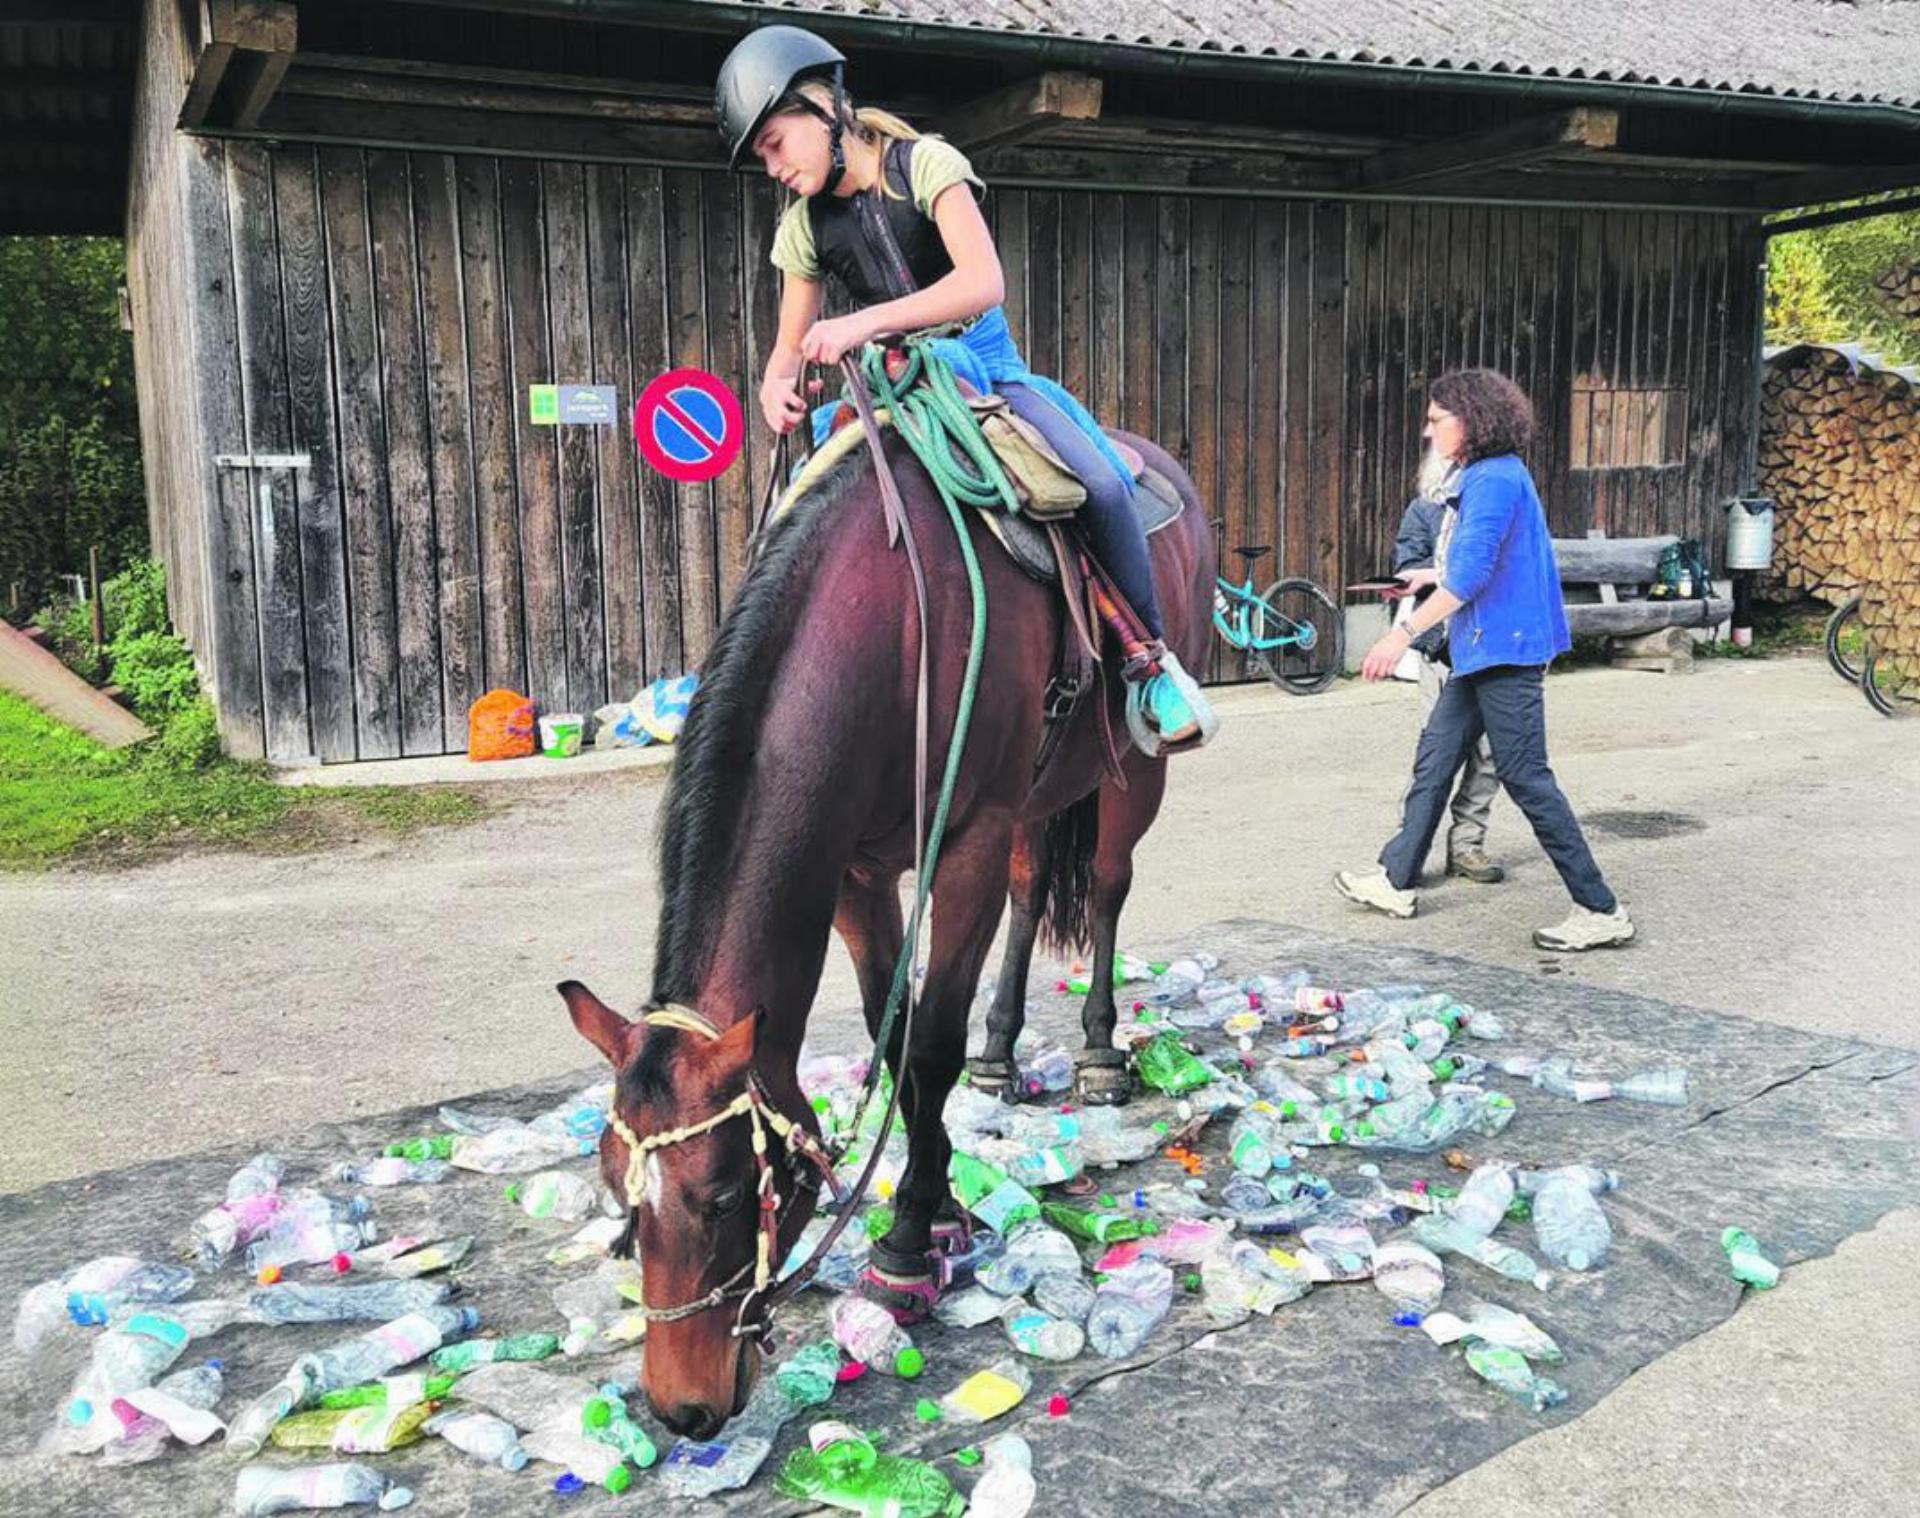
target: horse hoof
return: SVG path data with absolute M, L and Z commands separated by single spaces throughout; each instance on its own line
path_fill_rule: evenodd
M 1005 1101 L 1018 1100 L 1018 1070 L 1012 1061 L 971 1058 L 965 1063 L 969 1084 L 986 1094 L 996 1096 Z
M 1124 1054 L 1116 1049 L 1083 1051 L 1075 1057 L 1074 1090 L 1076 1101 L 1086 1106 L 1114 1106 L 1126 1104 L 1132 1097 L 1132 1079 Z
M 861 1277 L 859 1294 L 887 1310 L 898 1323 L 909 1327 L 930 1317 L 940 1293 L 940 1276 L 930 1269 L 928 1256 L 896 1253 L 876 1243 L 870 1251 L 869 1262 Z

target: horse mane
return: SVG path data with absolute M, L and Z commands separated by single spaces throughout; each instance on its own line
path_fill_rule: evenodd
M 755 764 L 755 736 L 818 556 L 814 550 L 836 509 L 858 480 L 872 477 L 865 449 L 855 449 L 833 466 L 806 498 L 770 524 L 760 549 L 702 664 L 700 681 L 677 745 L 670 788 L 662 815 L 659 850 L 662 891 L 653 980 L 653 1004 L 692 1003 L 707 965 L 734 854 L 746 790 Z M 632 1074 L 639 1085 L 649 1085 L 663 1067 L 644 1054 Z M 664 1062 L 674 1039 L 649 1038 L 648 1051 L 659 1047 Z

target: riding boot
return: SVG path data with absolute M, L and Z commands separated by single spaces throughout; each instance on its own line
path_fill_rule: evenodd
M 1203 694 L 1162 640 L 1154 640 L 1122 666 L 1122 679 L 1138 687 L 1137 704 L 1154 740 L 1153 746 L 1139 745 L 1152 756 L 1199 738 L 1203 743 L 1217 725 L 1217 719 Z M 1137 702 L 1129 699 L 1130 716 Z

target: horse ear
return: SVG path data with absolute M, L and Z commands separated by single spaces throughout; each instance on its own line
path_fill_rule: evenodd
M 557 985 L 557 989 L 567 1006 L 571 1020 L 576 1030 L 604 1055 L 617 1071 L 627 1063 L 629 1037 L 634 1025 L 604 1003 L 581 982 L 570 980 Z
M 757 1007 L 723 1032 L 711 1052 L 711 1066 L 723 1079 L 751 1066 L 756 1051 L 765 1014 L 764 1007 Z

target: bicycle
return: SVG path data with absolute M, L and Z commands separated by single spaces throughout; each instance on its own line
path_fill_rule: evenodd
M 1864 645 L 1864 632 L 1858 623 L 1864 597 L 1856 596 L 1833 611 L 1826 624 L 1824 641 L 1826 656 L 1831 667 L 1846 683 L 1858 685 L 1863 669 L 1858 661 Z
M 1292 695 L 1310 695 L 1326 689 L 1344 668 L 1345 630 L 1343 613 L 1329 595 L 1311 580 L 1296 577 L 1277 580 L 1262 594 L 1255 593 L 1253 565 L 1272 551 L 1271 545 L 1237 547 L 1234 551 L 1243 561 L 1244 580 L 1237 584 L 1217 576 L 1212 621 L 1221 638 L 1248 659 L 1272 684 Z
M 1920 705 L 1920 681 L 1909 672 L 1908 664 L 1876 649 L 1862 617 L 1865 596 L 1855 596 L 1834 611 L 1828 620 L 1825 633 L 1825 652 L 1830 665 L 1842 678 L 1859 689 L 1866 700 L 1881 715 L 1893 717 L 1912 714 Z

